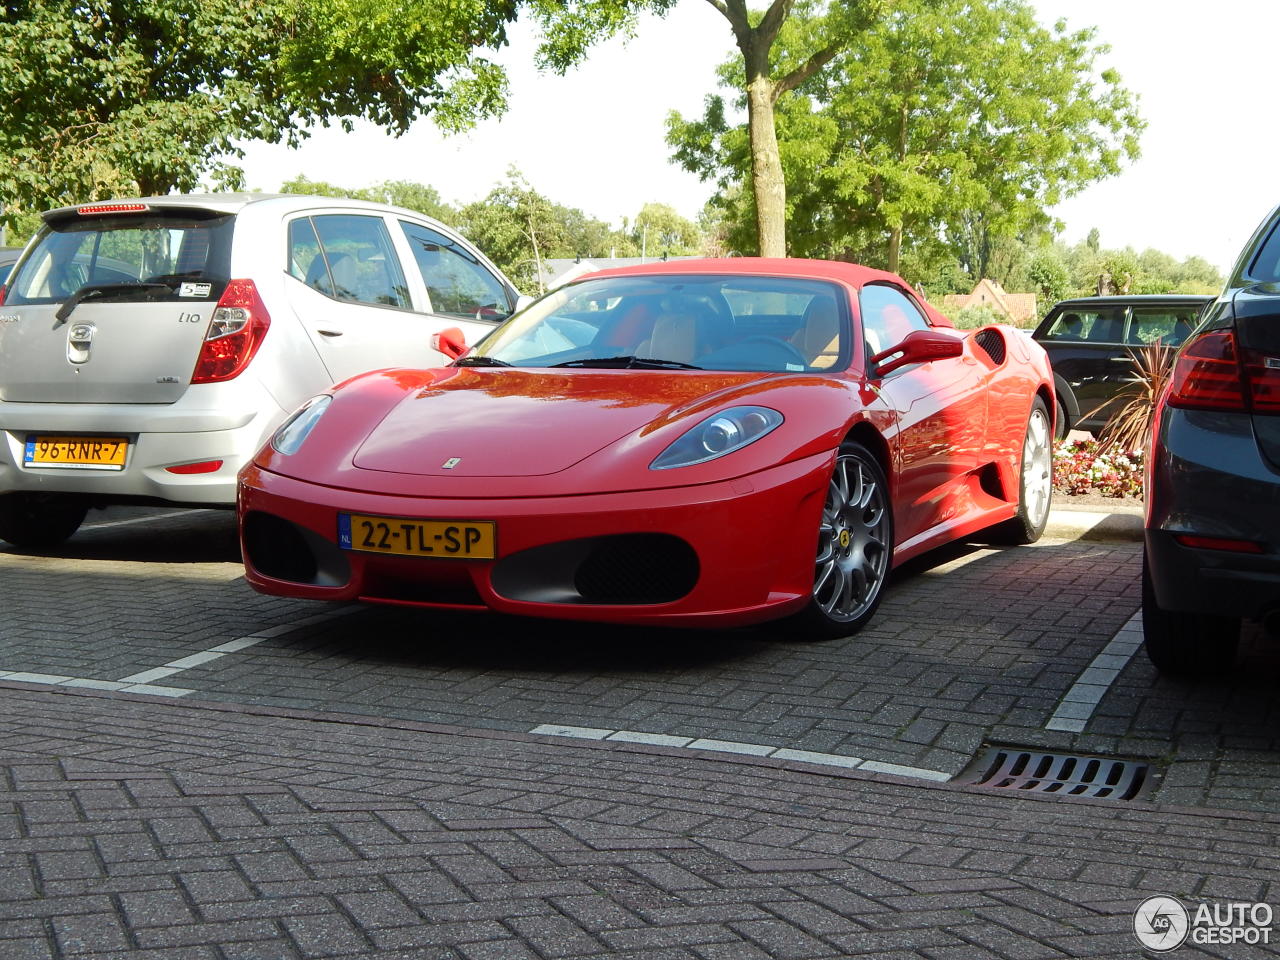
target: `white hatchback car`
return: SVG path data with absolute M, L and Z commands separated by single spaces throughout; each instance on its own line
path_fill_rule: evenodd
M 75 533 L 89 508 L 128 502 L 233 506 L 237 472 L 292 410 L 333 383 L 375 368 L 437 365 L 447 358 L 433 348 L 432 335 L 456 326 L 471 344 L 517 307 L 518 293 L 491 262 L 447 226 L 408 210 L 351 200 L 296 195 L 212 194 L 96 203 L 50 211 L 0 291 L 0 538 L 20 547 L 52 546 Z

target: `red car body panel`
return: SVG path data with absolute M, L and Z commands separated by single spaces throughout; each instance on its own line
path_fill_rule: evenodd
M 852 434 L 881 457 L 890 486 L 896 526 L 894 564 L 1014 516 L 1017 509 L 1021 447 L 1034 397 L 1042 396 L 1052 411 L 1051 374 L 1042 350 L 1017 331 L 999 331 L 1008 352 L 1001 363 L 966 335 L 960 358 L 911 366 L 883 379 L 868 378 L 858 310 L 858 291 L 868 282 L 889 282 L 911 291 L 895 276 L 850 264 L 739 258 L 649 265 L 594 274 L 589 278 L 708 274 L 811 278 L 836 284 L 848 299 L 851 358 L 845 368 L 808 372 L 458 367 L 374 372 L 333 388 L 333 399 L 298 452 L 285 456 L 268 444 L 241 476 L 239 505 L 248 582 L 262 592 L 319 599 L 483 608 L 517 614 L 622 622 L 729 627 L 772 619 L 804 608 L 812 590 L 817 527 L 836 451 Z M 677 599 L 654 603 L 558 602 L 553 592 L 530 599 L 504 587 L 503 563 L 547 545 L 624 534 L 668 534 L 691 546 L 699 568 L 693 588 Z M 340 513 L 497 523 L 494 560 L 387 556 L 335 547 Z M 781 412 L 784 424 L 737 452 L 708 462 L 666 470 L 649 468 L 655 458 L 692 427 L 725 408 L 754 404 Z M 310 583 L 265 574 L 253 561 L 244 522 L 255 515 L 285 522 L 326 558 Z M 914 296 L 931 325 L 951 324 Z

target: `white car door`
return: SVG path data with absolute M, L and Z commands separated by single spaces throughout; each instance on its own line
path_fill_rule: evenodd
M 378 211 L 320 210 L 303 213 L 287 222 L 289 260 L 285 285 L 291 305 L 332 379 L 337 382 L 370 370 L 398 366 L 422 367 L 440 365 L 445 359 L 430 346 L 432 333 L 456 323 L 424 312 L 426 296 L 416 275 L 407 277 L 399 246 L 392 239 L 393 222 Z

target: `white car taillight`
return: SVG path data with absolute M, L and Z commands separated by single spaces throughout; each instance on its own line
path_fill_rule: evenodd
M 213 313 L 191 380 L 193 384 L 217 382 L 233 379 L 246 368 L 258 349 L 270 325 L 269 315 L 252 279 L 234 279 L 229 282 Z

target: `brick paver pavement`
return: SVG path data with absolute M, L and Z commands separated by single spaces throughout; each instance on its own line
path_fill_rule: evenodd
M 876 619 L 858 635 L 820 644 L 797 643 L 770 631 L 681 632 L 363 607 L 344 617 L 307 621 L 335 607 L 259 595 L 243 584 L 233 517 L 215 512 L 158 512 L 117 525 L 88 526 L 57 551 L 36 557 L 0 547 L 4 614 L 0 622 L 0 672 L 30 672 L 117 683 L 265 630 L 271 636 L 236 653 L 211 659 L 154 682 L 191 690 L 194 698 L 526 731 L 543 724 L 566 724 L 838 754 L 956 774 L 985 742 L 1150 759 L 1163 775 L 1157 785 L 1159 799 L 1193 805 L 1280 810 L 1280 644 L 1249 632 L 1236 670 L 1189 684 L 1159 677 L 1141 652 L 1132 658 L 1079 733 L 1045 728 L 1060 702 L 1138 607 L 1140 550 L 1137 544 L 1050 540 L 1013 550 L 961 545 L 921 557 L 896 576 Z
M 1024 958 L 1137 956 L 1130 925 L 1134 907 L 1147 894 L 1275 902 L 1280 896 L 1280 816 L 1264 813 L 1014 798 L 761 760 L 373 719 L 0 684 L 0 957 L 249 960 L 284 958 L 643 958 L 647 960 L 736 960 L 825 957 Z M 1215 955 L 1236 958 L 1267 955 L 1259 948 L 1233 946 Z

